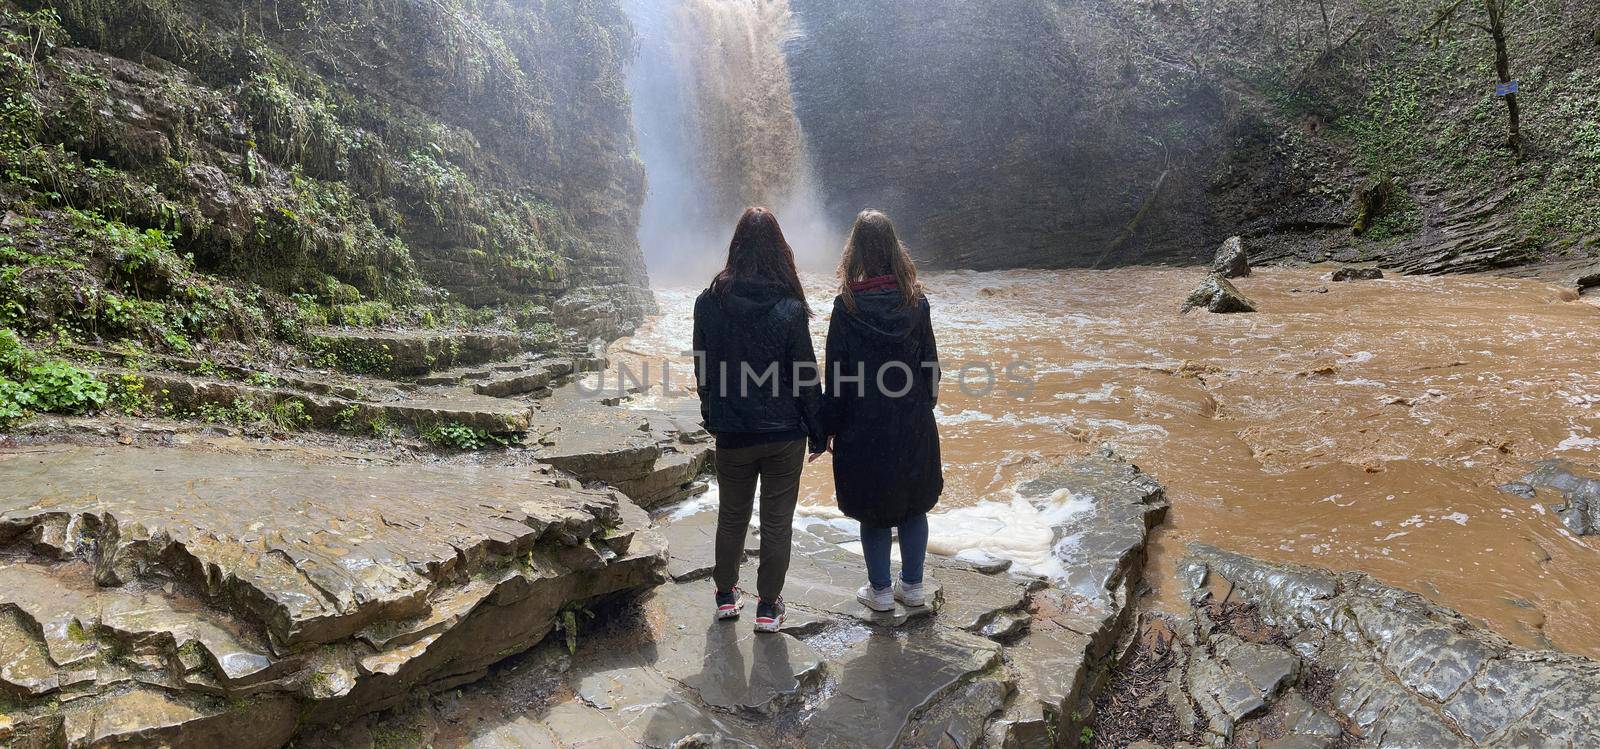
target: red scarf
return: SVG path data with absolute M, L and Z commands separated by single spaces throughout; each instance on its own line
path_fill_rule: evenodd
M 854 292 L 859 293 L 898 288 L 898 278 L 894 275 L 882 275 L 851 283 L 849 288 Z

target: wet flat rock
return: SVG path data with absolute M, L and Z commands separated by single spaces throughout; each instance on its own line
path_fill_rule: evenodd
M 1244 643 L 1226 634 L 1211 634 L 1208 657 L 1190 662 L 1191 693 L 1206 693 L 1196 704 L 1213 718 L 1212 733 L 1225 740 L 1233 724 L 1261 710 L 1285 687 L 1293 687 L 1300 667 L 1313 665 L 1332 674 L 1327 707 L 1338 721 L 1353 728 L 1359 747 L 1438 746 L 1442 747 L 1585 746 L 1600 743 L 1600 663 L 1559 652 L 1524 650 L 1418 595 L 1385 586 L 1360 573 L 1333 573 L 1299 566 L 1271 564 L 1197 544 L 1184 564 L 1184 574 L 1197 590 L 1213 575 L 1236 586 L 1236 596 L 1258 606 L 1261 619 L 1290 639 L 1287 645 Z M 1295 721 L 1305 726 L 1307 744 L 1329 732 L 1329 722 L 1296 705 Z
M 586 482 L 604 482 L 624 493 L 640 507 L 653 508 L 681 500 L 704 489 L 696 480 L 710 468 L 714 451 L 709 437 L 697 423 L 650 409 L 623 408 L 590 396 L 585 389 L 571 384 L 559 390 L 535 411 L 527 443 L 540 461 L 573 474 Z
M 748 593 L 743 617 L 731 622 L 714 621 L 710 571 L 716 514 L 707 510 L 658 517 L 675 581 L 656 589 L 625 615 L 641 622 L 580 645 L 578 653 L 555 677 L 557 699 L 494 713 L 465 736 L 433 741 L 436 747 L 565 746 L 794 746 L 860 749 L 900 746 L 971 747 L 1065 747 L 1078 737 L 1091 672 L 1104 663 L 1138 574 L 1148 529 L 1166 509 L 1161 489 L 1133 466 L 1105 455 L 1049 471 L 1028 492 L 1040 502 L 1067 490 L 1094 506 L 1060 531 L 1060 552 L 1069 563 L 1071 589 L 1052 588 L 1037 578 L 1009 574 L 1004 564 L 979 566 L 952 559 L 930 558 L 929 574 L 940 590 L 934 605 L 873 613 L 854 599 L 867 574 L 854 540 L 797 529 L 784 593 L 790 618 L 779 635 L 756 635 L 751 628 L 755 600 Z M 490 681 L 467 688 L 467 703 L 493 702 L 518 688 Z M 751 557 L 740 570 L 744 585 L 753 585 L 759 561 Z M 1271 678 L 1264 665 L 1249 672 L 1263 681 Z M 759 543 L 752 532 L 746 549 Z
M 1051 470 L 1020 488 L 1021 494 L 1038 502 L 1050 501 L 1063 492 L 1089 502 L 1090 509 L 1056 530 L 1054 553 L 1062 564 L 1066 577 L 1031 595 L 1026 632 L 1006 649 L 1006 660 L 1014 678 L 1015 692 L 1002 717 L 989 727 L 989 745 L 1012 747 L 1051 747 L 1077 731 L 1083 716 L 1073 716 L 1087 697 L 1088 674 L 1107 659 L 1114 643 L 1129 621 L 1134 590 L 1142 575 L 1149 530 L 1164 520 L 1169 504 L 1160 485 L 1133 465 L 1106 452 Z
M 0 606 L 12 619 L 0 618 L 0 686 L 29 700 L 8 717 L 57 736 L 105 735 L 82 740 L 203 746 L 251 723 L 227 716 L 242 699 L 259 702 L 262 722 L 282 714 L 288 726 L 381 707 L 414 686 L 464 678 L 541 640 L 568 603 L 655 583 L 665 556 L 641 511 L 613 494 L 568 490 L 524 471 L 463 467 L 332 465 L 168 449 L 63 448 L 0 454 L 0 551 Z M 277 746 L 273 731 L 229 738 L 237 746 Z M 70 698 L 70 711 L 51 707 Z

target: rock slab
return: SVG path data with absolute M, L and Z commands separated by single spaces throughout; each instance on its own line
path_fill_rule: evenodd
M 642 511 L 613 493 L 564 489 L 552 479 L 509 469 L 317 463 L 310 454 L 278 459 L 171 449 L 50 448 L 0 453 L 0 552 L 0 651 L 11 655 L 0 669 L 0 689 L 21 699 L 5 711 L 13 732 L 42 736 L 45 744 L 276 747 L 296 728 L 386 707 L 414 688 L 448 685 L 479 677 L 487 666 L 535 645 L 553 629 L 563 608 L 659 582 L 665 553 Z
M 1328 745 L 1340 725 L 1348 745 L 1367 747 L 1538 747 L 1600 745 L 1600 663 L 1565 653 L 1521 649 L 1459 615 L 1416 594 L 1386 586 L 1361 573 L 1337 573 L 1293 565 L 1267 563 L 1197 543 L 1181 566 L 1196 595 L 1197 646 L 1190 649 L 1188 694 L 1209 722 L 1208 734 L 1225 743 L 1252 716 L 1266 710 L 1274 695 L 1286 688 L 1294 691 L 1272 709 L 1299 738 L 1292 745 Z M 1256 631 L 1258 642 L 1245 642 L 1209 615 L 1203 586 L 1224 580 L 1239 601 L 1250 605 L 1265 631 Z M 1309 669 L 1325 675 L 1324 686 L 1301 690 L 1296 680 Z M 1315 693 L 1322 704 L 1306 703 Z

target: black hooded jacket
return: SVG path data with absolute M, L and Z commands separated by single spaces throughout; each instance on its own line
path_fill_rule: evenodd
M 925 297 L 908 308 L 898 288 L 855 293 L 858 310 L 851 312 L 841 299 L 836 299 L 826 345 L 827 388 L 826 425 L 835 439 L 833 464 L 837 498 L 841 511 L 869 527 L 896 527 L 910 517 L 933 509 L 942 493 L 943 483 L 939 438 L 935 421 L 939 375 L 937 347 L 932 329 L 930 307 Z
M 722 441 L 731 435 L 747 443 L 760 443 L 763 438 L 808 437 L 813 452 L 821 452 L 825 435 L 821 420 L 821 380 L 803 303 L 778 284 L 735 280 L 725 293 L 702 292 L 695 302 L 693 342 L 697 385 L 705 427 Z

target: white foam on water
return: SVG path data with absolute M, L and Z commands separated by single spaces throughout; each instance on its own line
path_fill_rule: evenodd
M 972 506 L 932 512 L 928 517 L 930 529 L 929 553 L 982 563 L 1009 559 L 1013 570 L 1053 578 L 1065 578 L 1066 571 L 1058 553 L 1055 528 L 1071 524 L 1073 520 L 1093 511 L 1093 502 L 1063 489 L 1042 500 L 1032 501 L 1015 494 L 1007 501 L 984 501 Z M 818 525 L 829 526 L 848 534 L 856 534 L 860 526 L 834 506 L 803 505 L 796 508 L 795 527 L 805 529 Z M 859 544 L 842 544 L 843 548 L 859 553 Z M 1068 536 L 1060 544 L 1070 547 L 1074 537 Z
M 1571 432 L 1568 438 L 1564 439 L 1556 448 L 1558 451 L 1579 450 L 1592 450 L 1600 447 L 1600 438 L 1582 436 L 1575 432 Z

